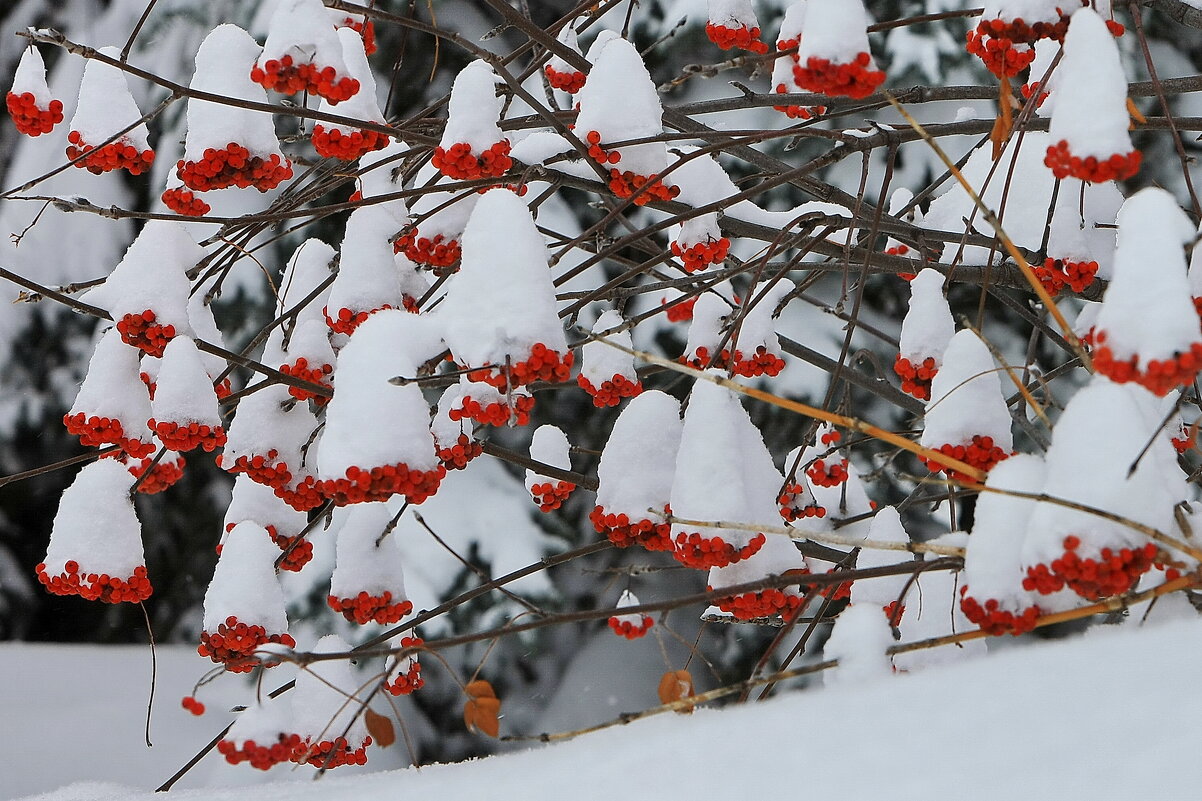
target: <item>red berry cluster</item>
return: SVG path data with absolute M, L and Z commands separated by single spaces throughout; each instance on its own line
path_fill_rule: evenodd
M 544 67 L 544 72 L 550 85 L 554 88 L 573 94 L 579 92 L 583 87 L 587 78 L 585 73 L 574 70 L 563 72 L 557 70 L 549 64 Z
M 696 532 L 691 533 L 679 532 L 676 537 L 673 556 L 681 563 L 688 567 L 703 569 L 726 566 L 750 557 L 760 550 L 766 540 L 765 534 L 756 534 L 744 547 L 736 548 L 718 536 L 705 537 Z
M 123 579 L 118 577 L 96 573 L 80 574 L 77 561 L 70 560 L 65 563 L 63 573 L 53 576 L 47 574 L 45 563 L 39 563 L 35 569 L 38 580 L 50 593 L 57 595 L 77 595 L 86 600 L 98 600 L 105 603 L 140 602 L 149 598 L 153 591 L 144 566 L 136 567 L 132 576 Z
M 530 491 L 534 501 L 544 513 L 559 509 L 575 489 L 576 484 L 565 481 L 559 481 L 554 483 L 545 482 L 532 485 Z
M 124 452 L 135 458 L 143 458 L 154 452 L 156 448 L 152 443 L 133 438 L 126 437 L 122 424 L 119 420 L 101 417 L 80 412 L 73 415 L 69 414 L 64 415 L 63 421 L 68 432 L 80 438 L 81 444 L 87 447 L 98 447 L 111 444 L 119 445 Z
M 161 199 L 166 207 L 177 214 L 184 216 L 199 217 L 210 212 L 212 207 L 186 187 L 179 186 L 165 190 L 161 195 Z
M 360 21 L 348 16 L 340 24 L 335 27 L 344 27 L 349 28 L 359 33 L 363 39 L 365 54 L 369 56 L 375 53 L 377 49 L 377 45 L 375 37 L 374 25 L 371 20 Z
M 320 123 L 314 126 L 311 140 L 315 150 L 322 157 L 350 161 L 356 160 L 368 153 L 382 149 L 388 145 L 389 138 L 380 132 L 373 130 L 357 130 L 347 133 L 335 127 L 327 131 Z
M 1018 48 L 1012 40 L 984 35 L 976 30 L 971 30 L 967 33 L 966 46 L 967 52 L 978 57 L 989 70 L 998 77 L 1013 77 L 1024 70 L 1034 61 L 1036 51 L 1031 47 L 1022 43 Z
M 1182 454 L 1195 447 L 1196 441 L 1196 433 L 1197 429 L 1193 426 L 1183 427 L 1180 432 L 1180 436 L 1172 436 L 1171 441 L 1177 453 Z
M 471 460 L 482 454 L 483 450 L 480 443 L 468 437 L 467 433 L 461 433 L 455 444 L 448 448 L 438 448 L 438 459 L 447 470 L 464 469 Z
M 1048 92 L 1041 90 L 1041 82 L 1036 79 L 1024 84 L 1020 88 L 1020 92 L 1025 100 L 1030 100 L 1034 95 L 1037 108 L 1041 106 L 1048 96 Z
M 200 446 L 206 452 L 211 452 L 226 443 L 226 434 L 220 425 L 212 426 L 194 421 L 186 424 L 181 424 L 174 421 L 165 421 L 159 422 L 152 418 L 147 423 L 167 448 L 179 452 L 188 452 Z
M 1062 140 L 1055 145 L 1049 146 L 1044 162 L 1052 171 L 1056 178 L 1074 177 L 1087 182 L 1100 183 L 1112 180 L 1125 180 L 1135 175 L 1141 166 L 1142 154 L 1138 149 L 1125 154 L 1114 154 L 1103 160 L 1090 156 L 1083 159 L 1072 154 L 1067 140 Z
M 295 648 L 295 641 L 288 633 L 268 635 L 263 627 L 258 625 L 248 626 L 231 615 L 224 622 L 219 624 L 217 632 L 202 631 L 198 651 L 200 656 L 210 658 L 213 662 L 225 665 L 228 671 L 238 673 L 249 672 L 258 666 L 269 667 L 279 663 L 271 662 L 261 662 L 254 652 L 262 645 L 268 643 L 281 644 L 289 648 Z
M 620 616 L 610 616 L 607 621 L 610 629 L 618 636 L 631 640 L 642 638 L 654 624 L 653 618 L 649 616 L 643 616 L 640 623 L 620 619 Z
M 275 495 L 297 511 L 309 511 L 323 505 L 325 498 L 318 487 L 316 479 L 312 476 L 305 477 L 288 485 L 274 488 Z
M 634 205 L 644 205 L 655 200 L 670 201 L 679 195 L 679 187 L 665 184 L 655 176 L 646 176 L 610 167 L 610 189 L 618 198 L 633 198 Z M 594 130 L 587 133 L 586 139 L 589 144 L 588 153 L 600 166 L 618 164 L 622 157 L 620 151 L 606 151 L 600 146 L 601 134 Z
M 735 349 L 732 362 L 731 351 L 724 347 L 716 357 L 711 356 L 710 349 L 704 346 L 698 346 L 692 359 L 682 356 L 679 361 L 696 369 L 714 368 L 719 369 L 729 369 L 733 374 L 749 378 L 765 375 L 775 377 L 787 366 L 783 359 L 768 352 L 765 346 L 759 345 L 751 358 L 744 358 L 743 351 Z
M 139 175 L 149 169 L 154 159 L 154 150 L 149 148 L 140 152 L 127 138 L 122 138 L 98 148 L 85 142 L 80 132 L 72 130 L 68 136 L 69 145 L 66 149 L 67 158 L 74 160 L 75 167 L 84 168 L 96 175 L 119 169 L 125 169 L 132 175 Z
M 860 52 L 853 61 L 848 63 L 839 63 L 816 57 L 810 57 L 803 68 L 799 63 L 793 67 L 794 79 L 799 86 L 812 92 L 821 93 L 830 96 L 846 96 L 857 100 L 871 95 L 884 80 L 886 75 L 883 71 L 870 69 L 873 60 L 868 52 Z
M 806 488 L 799 483 L 789 482 L 778 497 L 778 503 L 781 516 L 787 522 L 793 522 L 801 519 L 815 517 L 820 518 L 825 517 L 827 512 L 826 508 L 816 503 L 811 503 L 802 507 L 797 505 L 797 499 L 806 495 Z
M 332 389 L 332 383 L 326 379 L 333 371 L 333 365 L 323 364 L 310 367 L 307 358 L 299 357 L 293 362 L 280 365 L 278 369 L 282 373 L 291 377 L 311 382 Z M 289 386 L 289 394 L 300 401 L 313 400 L 318 407 L 323 406 L 329 401 L 328 397 L 314 394 L 308 390 L 294 386 Z M 350 312 L 346 309 L 342 309 L 340 315 L 343 311 Z
M 1105 331 L 1097 330 L 1094 335 L 1095 347 L 1093 355 L 1094 365 L 1097 371 L 1116 383 L 1134 382 L 1162 397 L 1178 386 L 1188 386 L 1202 367 L 1202 343 L 1192 343 L 1189 351 L 1177 353 L 1173 358 L 1161 360 L 1150 360 L 1141 367 L 1138 354 L 1125 361 L 1117 360 L 1106 343 L 1107 335 Z
M 293 172 L 291 162 L 277 154 L 272 154 L 267 158 L 251 155 L 249 150 L 238 143 L 230 142 L 222 148 L 206 148 L 200 160 L 192 161 L 178 160 L 176 174 L 183 184 L 194 191 L 208 191 L 232 187 L 245 188 L 253 187 L 263 192 L 273 189 L 283 181 L 292 177 Z
M 393 696 L 409 695 L 424 686 L 424 681 L 421 677 L 421 666 L 416 656 L 411 654 L 408 658 L 409 663 L 405 672 L 399 674 L 390 682 L 383 688 Z M 402 637 L 401 644 L 402 648 L 419 648 L 425 643 L 421 637 Z
M 810 482 L 816 486 L 825 487 L 836 487 L 847 481 L 849 477 L 848 462 L 847 458 L 841 458 L 828 464 L 825 459 L 820 458 L 815 460 L 806 470 L 806 474 Z
M 686 322 L 692 320 L 694 307 L 697 300 L 695 296 L 674 305 L 666 310 L 666 317 L 671 322 Z M 660 306 L 666 305 L 668 301 L 661 297 Z M 1199 316 L 1202 317 L 1202 311 Z
M 683 262 L 684 269 L 688 274 L 704 270 L 711 264 L 720 264 L 726 260 L 730 246 L 730 241 L 727 236 L 702 242 L 698 242 L 688 247 L 682 247 L 678 241 L 671 242 L 670 247 L 672 253 Z
M 708 39 L 724 51 L 737 48 L 760 54 L 768 53 L 768 44 L 759 39 L 761 32 L 760 27 L 751 27 L 741 26 L 732 28 L 712 23 L 707 23 L 705 30 Z
M 926 357 L 920 364 L 915 365 L 908 359 L 899 354 L 895 359 L 894 368 L 895 373 L 902 379 L 902 390 L 907 394 L 924 401 L 930 399 L 931 384 L 934 377 L 938 373 L 938 368 L 933 357 Z
M 27 92 L 20 94 L 9 92 L 6 96 L 6 106 L 15 126 L 20 133 L 33 137 L 49 132 L 59 123 L 63 121 L 63 103 L 58 100 L 51 100 L 46 109 L 39 109 L 33 93 Z
M 1081 262 L 1049 258 L 1040 266 L 1036 266 L 1033 271 L 1049 295 L 1054 295 L 1066 287 L 1076 293 L 1082 292 L 1092 284 L 1096 276 L 1099 264 L 1095 261 Z
M 341 598 L 331 594 L 327 599 L 328 604 L 333 610 L 342 614 L 348 621 L 361 624 L 372 622 L 387 624 L 397 623 L 414 608 L 412 602 L 404 598 L 394 602 L 391 591 L 385 590 L 381 595 L 372 595 L 365 591 L 359 592 L 357 596 Z
M 646 519 L 631 522 L 626 514 L 607 513 L 602 506 L 596 505 L 588 517 L 597 532 L 605 535 L 615 545 L 622 548 L 638 544 L 650 551 L 674 551 L 674 545 L 671 537 L 670 524 Z M 665 513 L 670 515 L 670 508 L 665 506 Z
M 349 76 L 339 77 L 332 66 L 321 67 L 313 63 L 295 64 L 291 55 L 285 54 L 279 59 L 268 59 L 261 68 L 257 65 L 251 68 L 250 78 L 265 88 L 286 95 L 308 92 L 318 95 L 332 104 L 336 104 L 353 96 L 359 91 L 360 86 L 357 80 Z
M 472 153 L 470 144 L 464 142 L 453 144 L 448 148 L 436 147 L 432 157 L 432 164 L 446 177 L 459 180 L 468 180 L 486 177 L 499 177 L 512 168 L 513 162 L 509 155 L 511 147 L 508 139 L 503 139 L 485 150 L 477 156 Z
M 1008 633 L 1016 636 L 1031 631 L 1040 615 L 1039 607 L 1031 605 L 1017 615 L 1010 611 L 1001 608 L 997 599 L 986 599 L 983 605 L 976 599 L 967 595 L 968 585 L 960 587 L 961 597 L 960 607 L 967 619 L 987 634 L 997 636 Z
M 430 471 L 412 470 L 404 463 L 392 464 L 363 469 L 356 466 L 347 467 L 344 478 L 318 481 L 317 486 L 322 494 L 333 501 L 336 506 L 365 502 L 383 502 L 395 494 L 403 495 L 409 503 L 420 504 L 436 492 L 447 470 L 440 465 Z
M 156 325 L 156 313 L 152 310 L 145 310 L 140 314 L 128 313 L 117 321 L 115 326 L 124 342 L 143 351 L 148 355 L 155 357 L 162 357 L 166 344 L 177 334 L 174 325 Z
M 459 242 L 454 239 L 444 240 L 442 233 L 430 238 L 418 236 L 417 231 L 413 230 L 399 237 L 394 243 L 394 250 L 398 253 L 403 252 L 413 263 L 433 268 L 436 272 L 445 273 L 454 272 L 450 269 L 461 257 L 461 248 Z
M 272 540 L 284 554 L 279 564 L 279 569 L 291 572 L 299 572 L 313 557 L 313 544 L 300 536 L 288 536 L 278 534 L 273 525 L 266 527 Z
M 181 701 L 181 706 L 195 716 L 200 716 L 204 714 L 206 706 L 193 696 L 184 696 Z
M 505 393 L 508 389 L 531 384 L 538 381 L 557 383 L 567 381 L 574 361 L 574 354 L 570 349 L 563 355 L 540 342 L 534 344 L 526 360 L 513 362 L 508 365 L 497 365 L 487 364 L 468 373 L 469 380 L 486 383 Z
M 820 595 L 833 601 L 845 600 L 849 600 L 851 596 L 852 581 L 847 581 L 836 584 L 829 584 L 825 586 L 820 590 Z M 832 570 L 827 570 L 826 574 L 828 575 L 836 571 Z
M 508 403 L 494 401 L 484 405 L 469 396 L 462 397 L 460 408 L 450 410 L 448 415 L 452 421 L 459 421 L 467 418 L 479 423 L 497 426 L 507 425 L 512 417 L 516 425 L 521 426 L 527 425 L 535 402 L 533 396 L 525 395 L 514 395 L 512 409 Z
M 947 456 L 957 459 L 981 470 L 987 472 L 994 466 L 1007 458 L 1010 454 L 994 444 L 993 438 L 988 436 L 974 435 L 969 443 L 956 445 L 945 444 L 935 449 Z M 934 461 L 923 458 L 924 462 L 932 472 L 946 472 L 951 480 L 973 483 L 974 479 L 957 471 L 945 467 Z
M 151 468 L 152 458 L 144 458 L 134 463 L 127 464 L 127 468 L 134 478 L 140 480 L 136 491 L 146 494 L 157 494 L 171 487 L 183 477 L 185 462 L 182 456 L 176 455 L 174 459 L 167 455 Z M 143 478 L 149 468 L 150 473 Z
M 376 311 L 394 308 L 387 303 L 382 306 L 374 309 L 357 312 L 345 307 L 338 310 L 336 318 L 331 318 L 327 307 L 323 307 L 323 314 L 329 328 L 334 332 L 349 335 L 372 314 Z
M 600 387 L 594 386 L 584 374 L 579 374 L 577 380 L 578 385 L 593 398 L 593 403 L 595 407 L 601 408 L 617 406 L 623 398 L 634 397 L 640 394 L 644 390 L 640 381 L 631 381 L 621 374 L 616 374 L 609 380 L 603 381 Z
M 1064 554 L 1049 565 L 1040 564 L 1029 568 L 1023 583 L 1024 589 L 1049 595 L 1067 586 L 1083 598 L 1093 601 L 1125 593 L 1134 588 L 1140 576 L 1152 568 L 1158 549 L 1152 542 L 1138 548 L 1100 549 L 1100 559 L 1082 558 L 1075 551 L 1081 545 L 1079 536 L 1070 535 L 1064 538 Z
M 814 118 L 827 112 L 827 107 L 823 106 L 806 107 L 795 105 L 773 105 L 774 110 L 785 114 L 787 118 L 806 120 Z M 784 83 L 776 84 L 774 91 L 777 94 L 787 94 L 791 91 Z
M 332 768 L 344 765 L 365 765 L 367 760 L 366 747 L 372 743 L 372 738 L 368 735 L 359 749 L 351 749 L 345 738 L 340 736 L 332 740 L 324 740 L 314 743 L 308 743 L 293 752 L 292 761 L 301 764 L 307 764 L 319 768 Z
M 779 589 L 770 588 L 756 592 L 749 592 L 739 595 L 721 598 L 715 601 L 715 605 L 723 611 L 733 615 L 735 619 L 748 621 L 778 615 L 789 616 L 801 606 L 802 598 L 794 594 L 788 594 Z M 707 587 L 707 591 L 712 591 L 713 587 Z
M 277 461 L 278 453 L 275 449 L 269 449 L 266 454 L 242 455 L 237 458 L 230 467 L 226 464 L 227 458 L 223 456 L 218 456 L 218 466 L 230 473 L 244 473 L 255 482 L 273 488 L 283 487 L 291 481 L 292 474 L 286 462 Z
M 278 764 L 291 760 L 293 753 L 305 750 L 298 734 L 285 734 L 281 733 L 277 742 L 271 745 L 261 745 L 252 740 L 245 741 L 240 749 L 233 741 L 223 739 L 218 742 L 217 747 L 218 752 L 223 755 L 229 764 L 236 765 L 248 761 L 251 767 L 265 771 Z

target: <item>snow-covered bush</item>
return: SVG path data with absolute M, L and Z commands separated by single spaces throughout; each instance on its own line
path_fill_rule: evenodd
M 1197 77 L 1132 84 L 1168 46 L 1105 1 L 988 0 L 983 11 L 934 2 L 820 0 L 594 7 L 554 20 L 501 13 L 481 40 L 478 9 L 450 0 L 430 23 L 390 1 L 363 7 L 327 0 L 211 4 L 181 0 L 146 17 L 117 2 L 89 32 L 67 17 L 61 33 L 15 11 L 20 47 L 0 50 L 14 143 L 0 213 L 15 241 L 0 245 L 0 265 L 27 302 L 0 319 L 4 388 L 37 388 L 0 403 L 0 457 L 30 481 L 57 474 L 66 490 L 23 497 L 23 515 L 47 522 L 21 540 L 26 582 L 121 610 L 142 603 L 154 628 L 191 643 L 223 673 L 248 673 L 271 685 L 275 666 L 296 666 L 296 685 L 247 686 L 245 707 L 213 746 L 232 764 L 361 765 L 404 730 L 408 761 L 483 753 L 485 736 L 536 736 L 597 665 L 622 664 L 622 682 L 652 692 L 678 711 L 694 701 L 693 663 L 709 664 L 719 682 L 778 683 L 803 659 L 838 683 L 875 681 L 985 649 L 920 649 L 1088 619 L 1199 584 L 1196 374 L 1202 369 L 1202 268 L 1189 268 L 1199 222 L 1187 120 L 1145 119 L 1141 98 L 1197 88 Z M 205 680 L 183 708 L 202 714 Z

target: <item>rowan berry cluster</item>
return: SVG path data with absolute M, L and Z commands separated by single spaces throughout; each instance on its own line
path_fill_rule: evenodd
M 295 648 L 295 640 L 288 634 L 268 634 L 262 625 L 246 625 L 232 615 L 218 625 L 216 632 L 201 631 L 198 655 L 212 659 L 215 663 L 225 665 L 226 670 L 237 673 L 249 672 L 259 666 L 269 667 L 278 663 L 261 660 L 255 653 L 260 646 L 270 643 L 283 645 L 289 648 Z
M 1072 177 L 1086 182 L 1099 183 L 1127 180 L 1138 172 L 1141 164 L 1142 154 L 1138 149 L 1125 154 L 1115 154 L 1101 160 L 1093 156 L 1083 158 L 1073 155 L 1066 140 L 1062 140 L 1058 143 L 1048 147 L 1044 163 L 1050 168 L 1057 179 Z
M 760 40 L 761 30 L 759 26 L 748 28 L 747 26 L 729 27 L 713 23 L 707 23 L 705 30 L 708 39 L 724 51 L 736 48 L 760 54 L 768 53 L 768 44 Z
M 438 448 L 438 459 L 447 470 L 464 469 L 470 461 L 483 453 L 482 445 L 464 433 L 459 435 L 455 444 L 447 448 Z
M 116 327 L 123 341 L 127 344 L 140 349 L 148 355 L 155 357 L 162 357 L 166 344 L 177 335 L 173 324 L 160 325 L 156 323 L 156 312 L 148 309 L 139 314 L 129 313 L 116 322 Z
M 714 602 L 718 608 L 739 620 L 752 620 L 780 615 L 787 618 L 801 606 L 802 598 L 795 594 L 786 593 L 777 588 L 769 588 L 761 591 L 749 592 L 738 595 L 720 598 Z M 713 587 L 707 587 L 707 591 L 712 591 Z
M 293 173 L 291 162 L 274 152 L 266 158 L 251 155 L 250 151 L 239 143 L 231 142 L 220 148 L 206 148 L 199 160 L 178 160 L 176 167 L 176 175 L 185 186 L 195 191 L 206 191 L 234 187 L 243 189 L 253 187 L 263 192 L 276 188 L 281 182 L 292 177 Z
M 288 536 L 279 534 L 273 525 L 267 525 L 266 529 L 272 540 L 283 553 L 278 565 L 279 569 L 290 572 L 299 572 L 310 562 L 313 556 L 313 544 L 301 536 Z
M 828 462 L 825 458 L 814 459 L 812 464 L 807 468 L 806 473 L 808 480 L 816 486 L 825 487 L 832 487 L 839 486 L 849 479 L 848 462 L 847 458 L 842 458 Z
M 167 208 L 179 215 L 199 217 L 204 215 L 211 211 L 211 206 L 199 197 L 191 190 L 182 186 L 165 189 L 160 198 Z
M 294 480 L 287 485 L 274 488 L 275 495 L 297 511 L 309 511 L 322 505 L 326 500 L 318 487 L 316 479 L 312 476 L 306 476 L 298 480 Z
M 394 243 L 395 252 L 404 253 L 406 257 L 416 264 L 432 268 L 437 272 L 444 271 L 456 264 L 461 256 L 461 248 L 457 239 L 445 239 L 444 234 L 438 234 L 431 238 L 418 236 L 416 228 L 400 236 Z
M 512 396 L 512 406 L 506 401 L 492 401 L 484 404 L 469 396 L 465 396 L 461 399 L 460 406 L 449 411 L 448 415 L 452 421 L 460 421 L 466 418 L 484 424 L 499 426 L 509 425 L 511 418 L 517 426 L 528 425 L 535 401 L 533 396 L 522 394 Z
M 1010 611 L 1002 608 L 996 599 L 986 599 L 983 604 L 968 594 L 968 586 L 963 586 L 960 591 L 962 596 L 960 606 L 967 619 L 992 637 L 1008 633 L 1016 636 L 1031 631 L 1040 615 L 1039 607 L 1033 605 L 1029 606 L 1017 615 Z
M 311 137 L 311 141 L 315 150 L 320 156 L 345 161 L 354 161 L 366 154 L 387 147 L 390 138 L 376 130 L 357 130 L 345 132 L 336 127 L 328 130 L 318 122 L 314 127 Z
M 1029 567 L 1023 582 L 1024 589 L 1050 595 L 1067 586 L 1084 599 L 1094 601 L 1122 594 L 1133 589 L 1141 576 L 1152 568 L 1157 554 L 1157 547 L 1151 543 L 1136 548 L 1101 548 L 1099 558 L 1081 558 L 1076 551 L 1082 543 L 1078 535 L 1065 536 L 1063 555 L 1049 563 Z
M 1048 257 L 1042 266 L 1035 266 L 1033 271 L 1049 295 L 1055 295 L 1067 286 L 1072 292 L 1081 293 L 1094 282 L 1098 268 L 1097 261 L 1075 261 L 1060 259 L 1055 259 Z
M 224 445 L 226 441 L 226 433 L 220 425 L 214 426 L 194 421 L 183 423 L 172 421 L 157 421 L 152 417 L 147 423 L 166 447 L 177 452 L 188 452 L 200 446 L 206 452 L 210 452 Z
M 938 371 L 938 367 L 933 357 L 927 357 L 920 363 L 916 365 L 906 358 L 899 354 L 896 358 L 893 367 L 895 372 L 902 380 L 902 391 L 918 399 L 926 401 L 930 399 L 931 383 Z
M 593 398 L 593 403 L 595 407 L 601 408 L 617 406 L 623 398 L 635 397 L 644 390 L 640 381 L 632 381 L 620 374 L 616 374 L 609 380 L 603 381 L 600 387 L 595 386 L 583 373 L 577 376 L 577 384 Z
M 86 143 L 79 131 L 71 131 L 68 136 L 69 145 L 66 149 L 66 156 L 74 161 L 74 166 L 85 169 L 96 175 L 119 169 L 125 169 L 132 175 L 137 176 L 148 170 L 154 161 L 154 150 L 149 148 L 140 151 L 131 141 L 123 137 L 100 147 Z
M 336 612 L 340 613 L 349 621 L 363 625 L 372 622 L 383 624 L 397 623 L 412 611 L 413 605 L 411 601 L 404 599 L 394 601 L 392 593 L 386 590 L 377 596 L 364 591 L 359 592 L 357 596 L 341 598 L 332 594 L 327 597 L 328 605 Z
M 719 536 L 706 537 L 696 532 L 689 533 L 681 532 L 676 535 L 674 557 L 681 563 L 688 567 L 703 569 L 718 567 L 724 567 L 750 557 L 760 550 L 766 540 L 765 534 L 757 534 L 744 546 L 737 548 Z
M 534 344 L 526 359 L 513 362 L 507 365 L 495 365 L 487 364 L 471 370 L 468 374 L 469 380 L 486 383 L 504 392 L 509 389 L 527 385 L 539 381 L 554 383 L 564 382 L 569 379 L 575 355 L 570 349 L 561 354 L 540 342 Z
M 278 451 L 270 449 L 264 454 L 240 455 L 229 465 L 228 455 L 218 455 L 217 460 L 218 466 L 230 473 L 244 473 L 255 482 L 274 489 L 287 485 L 293 476 L 286 462 L 278 461 Z
M 347 467 L 344 478 L 317 481 L 317 488 L 323 496 L 330 499 L 337 506 L 366 502 L 382 502 L 397 494 L 402 495 L 412 504 L 420 504 L 436 492 L 447 470 L 440 465 L 429 471 L 411 470 L 404 462 L 365 469 L 355 466 Z
M 334 319 L 329 315 L 328 308 L 323 307 L 323 314 L 328 327 L 335 333 L 349 335 L 370 316 L 373 312 L 393 308 L 388 303 L 376 309 L 355 312 L 348 308 L 341 308 L 337 311 L 337 315 Z
M 779 510 L 782 517 L 787 523 L 807 518 L 820 518 L 825 517 L 827 512 L 826 508 L 814 502 L 799 506 L 798 499 L 807 497 L 806 487 L 800 483 L 788 482 L 778 497 Z
M 126 463 L 130 473 L 138 482 L 137 491 L 144 494 L 157 494 L 171 487 L 183 477 L 185 464 L 184 458 L 176 454 L 173 459 L 170 455 L 166 455 L 155 464 L 153 458 L 146 458 Z
M 295 64 L 291 55 L 286 54 L 277 59 L 268 59 L 261 68 L 257 65 L 251 68 L 250 78 L 265 88 L 284 95 L 291 95 L 300 92 L 308 92 L 323 98 L 334 105 L 355 95 L 360 89 L 359 81 L 349 76 L 339 77 L 333 66 L 322 67 L 312 63 Z
M 683 262 L 684 269 L 688 273 L 698 272 L 706 269 L 710 265 L 723 263 L 727 257 L 730 246 L 730 241 L 726 236 L 702 242 L 698 242 L 683 248 L 679 241 L 672 241 L 670 245 L 671 252 Z
M 24 135 L 35 137 L 49 132 L 64 119 L 62 102 L 58 100 L 51 100 L 45 109 L 39 108 L 33 93 L 27 92 L 18 94 L 9 91 L 6 95 L 6 108 L 17 130 Z
M 47 574 L 45 563 L 39 563 L 35 569 L 38 580 L 50 593 L 63 596 L 77 595 L 86 600 L 113 603 L 127 602 L 137 603 L 148 599 L 153 591 L 144 566 L 136 567 L 132 575 L 125 578 L 95 573 L 81 574 L 78 562 L 69 559 L 64 565 L 63 572 L 54 576 Z
M 675 546 L 672 540 L 670 524 L 645 518 L 632 522 L 625 513 L 616 514 L 606 512 L 602 506 L 596 505 L 588 517 L 598 533 L 603 534 L 615 545 L 623 548 L 638 544 L 650 551 L 673 551 Z M 665 515 L 671 515 L 670 507 L 665 507 Z
M 293 362 L 280 365 L 278 369 L 282 373 L 294 378 L 311 382 L 332 389 L 332 384 L 327 378 L 333 373 L 333 365 L 323 364 L 310 367 L 308 360 L 304 357 L 299 357 Z M 317 406 L 324 406 L 330 399 L 326 396 L 318 395 L 301 387 L 289 386 L 289 395 L 301 401 L 313 400 Z
M 218 752 L 233 766 L 247 761 L 251 767 L 265 771 L 278 764 L 291 761 L 293 753 L 305 750 L 299 735 L 281 733 L 277 742 L 270 745 L 261 745 L 252 740 L 246 740 L 240 748 L 233 741 L 225 739 L 220 740 L 217 745 Z
M 317 742 L 307 742 L 301 748 L 294 750 L 291 761 L 319 768 L 332 768 L 344 765 L 365 765 L 367 760 L 366 749 L 373 741 L 369 735 L 358 748 L 352 749 L 344 737 L 339 736 L 332 740 L 324 740 Z
M 649 616 L 644 616 L 637 622 L 626 618 L 636 617 L 633 615 L 610 616 L 607 622 L 609 627 L 615 635 L 631 640 L 642 638 L 654 626 L 654 619 Z
M 810 57 L 804 67 L 800 64 L 794 66 L 794 79 L 799 86 L 809 91 L 825 94 L 832 97 L 845 96 L 855 99 L 860 99 L 872 94 L 885 78 L 884 71 L 872 69 L 872 58 L 868 52 L 860 52 L 852 62 L 840 63 L 817 57 Z
M 513 166 L 513 162 L 509 155 L 511 147 L 508 139 L 503 139 L 477 155 L 472 153 L 470 144 L 464 142 L 453 144 L 449 148 L 435 147 L 431 164 L 447 177 L 458 180 L 469 180 L 487 177 L 498 177 L 509 171 Z
M 625 199 L 630 198 L 637 205 L 644 205 L 654 200 L 671 201 L 679 194 L 679 187 L 664 184 L 657 176 L 647 176 L 611 167 L 609 171 L 610 177 L 609 188 L 617 197 Z M 589 156 L 601 166 L 617 164 L 621 161 L 622 155 L 618 150 L 607 151 L 600 146 L 601 136 L 596 130 L 586 133 Z
M 935 449 L 941 453 L 987 472 L 1010 455 L 1003 449 L 995 445 L 992 437 L 979 435 L 974 435 L 968 444 L 944 444 Z M 950 479 L 972 484 L 972 478 L 953 469 L 947 468 L 932 460 L 924 458 L 924 462 L 932 472 L 946 472 Z
M 204 714 L 206 706 L 193 696 L 186 696 L 181 699 L 181 706 L 195 716 L 200 716 Z
M 424 686 L 424 681 L 421 677 L 421 666 L 415 655 L 411 654 L 405 658 L 407 662 L 404 672 L 398 671 L 395 677 L 385 685 L 384 689 L 394 696 L 409 695 Z M 400 642 L 401 648 L 419 648 L 425 643 L 421 637 L 402 637 Z
M 531 485 L 530 491 L 534 501 L 544 513 L 559 509 L 575 489 L 576 484 L 562 480 L 557 482 L 544 482 Z
M 1177 387 L 1189 385 L 1202 367 L 1202 343 L 1193 343 L 1188 351 L 1177 353 L 1174 357 L 1162 360 L 1149 360 L 1141 366 L 1141 359 L 1137 354 L 1126 360 L 1116 360 L 1110 347 L 1106 344 L 1107 334 L 1102 330 L 1095 330 L 1093 360 L 1097 371 L 1116 383 L 1135 382 L 1157 395 L 1163 396 Z
M 550 85 L 554 88 L 572 94 L 579 92 L 586 82 L 587 76 L 584 72 L 574 70 L 564 71 L 559 71 L 549 64 L 544 67 L 544 72 Z
M 127 436 L 119 420 L 79 412 L 64 415 L 63 422 L 69 433 L 80 438 L 80 443 L 86 447 L 100 447 L 106 445 L 118 445 L 125 453 L 135 458 L 143 458 L 154 452 L 155 448 L 152 443 Z

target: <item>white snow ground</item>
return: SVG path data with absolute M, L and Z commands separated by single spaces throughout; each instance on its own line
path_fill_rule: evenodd
M 991 656 L 857 685 L 788 693 L 769 702 L 721 711 L 701 710 L 690 716 L 662 715 L 558 744 L 465 763 L 340 778 L 259 785 L 251 791 L 258 797 L 286 797 L 293 801 L 372 801 L 397 798 L 562 800 L 743 799 L 794 794 L 812 798 L 889 799 L 1064 799 L 1191 798 L 1202 779 L 1202 765 L 1191 730 L 1202 713 L 1197 677 L 1202 669 L 1202 620 L 1180 620 L 1141 627 L 1105 628 L 1070 640 L 1001 650 Z M 43 801 L 162 801 L 151 789 L 221 725 L 221 714 L 192 719 L 174 705 L 186 689 L 176 686 L 201 663 L 182 648 L 160 649 L 161 699 L 153 751 L 140 743 L 147 655 L 143 649 L 14 645 L 0 646 L 0 705 L 6 723 L 0 727 L 0 797 L 33 793 L 76 782 L 38 797 Z M 245 801 L 247 788 L 175 790 L 170 796 L 185 801 Z

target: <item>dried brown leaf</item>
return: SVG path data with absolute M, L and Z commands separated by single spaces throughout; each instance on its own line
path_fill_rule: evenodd
M 369 708 L 365 711 L 365 722 L 369 733 L 375 743 L 382 748 L 386 748 L 392 745 L 396 739 L 395 727 L 390 719 Z

